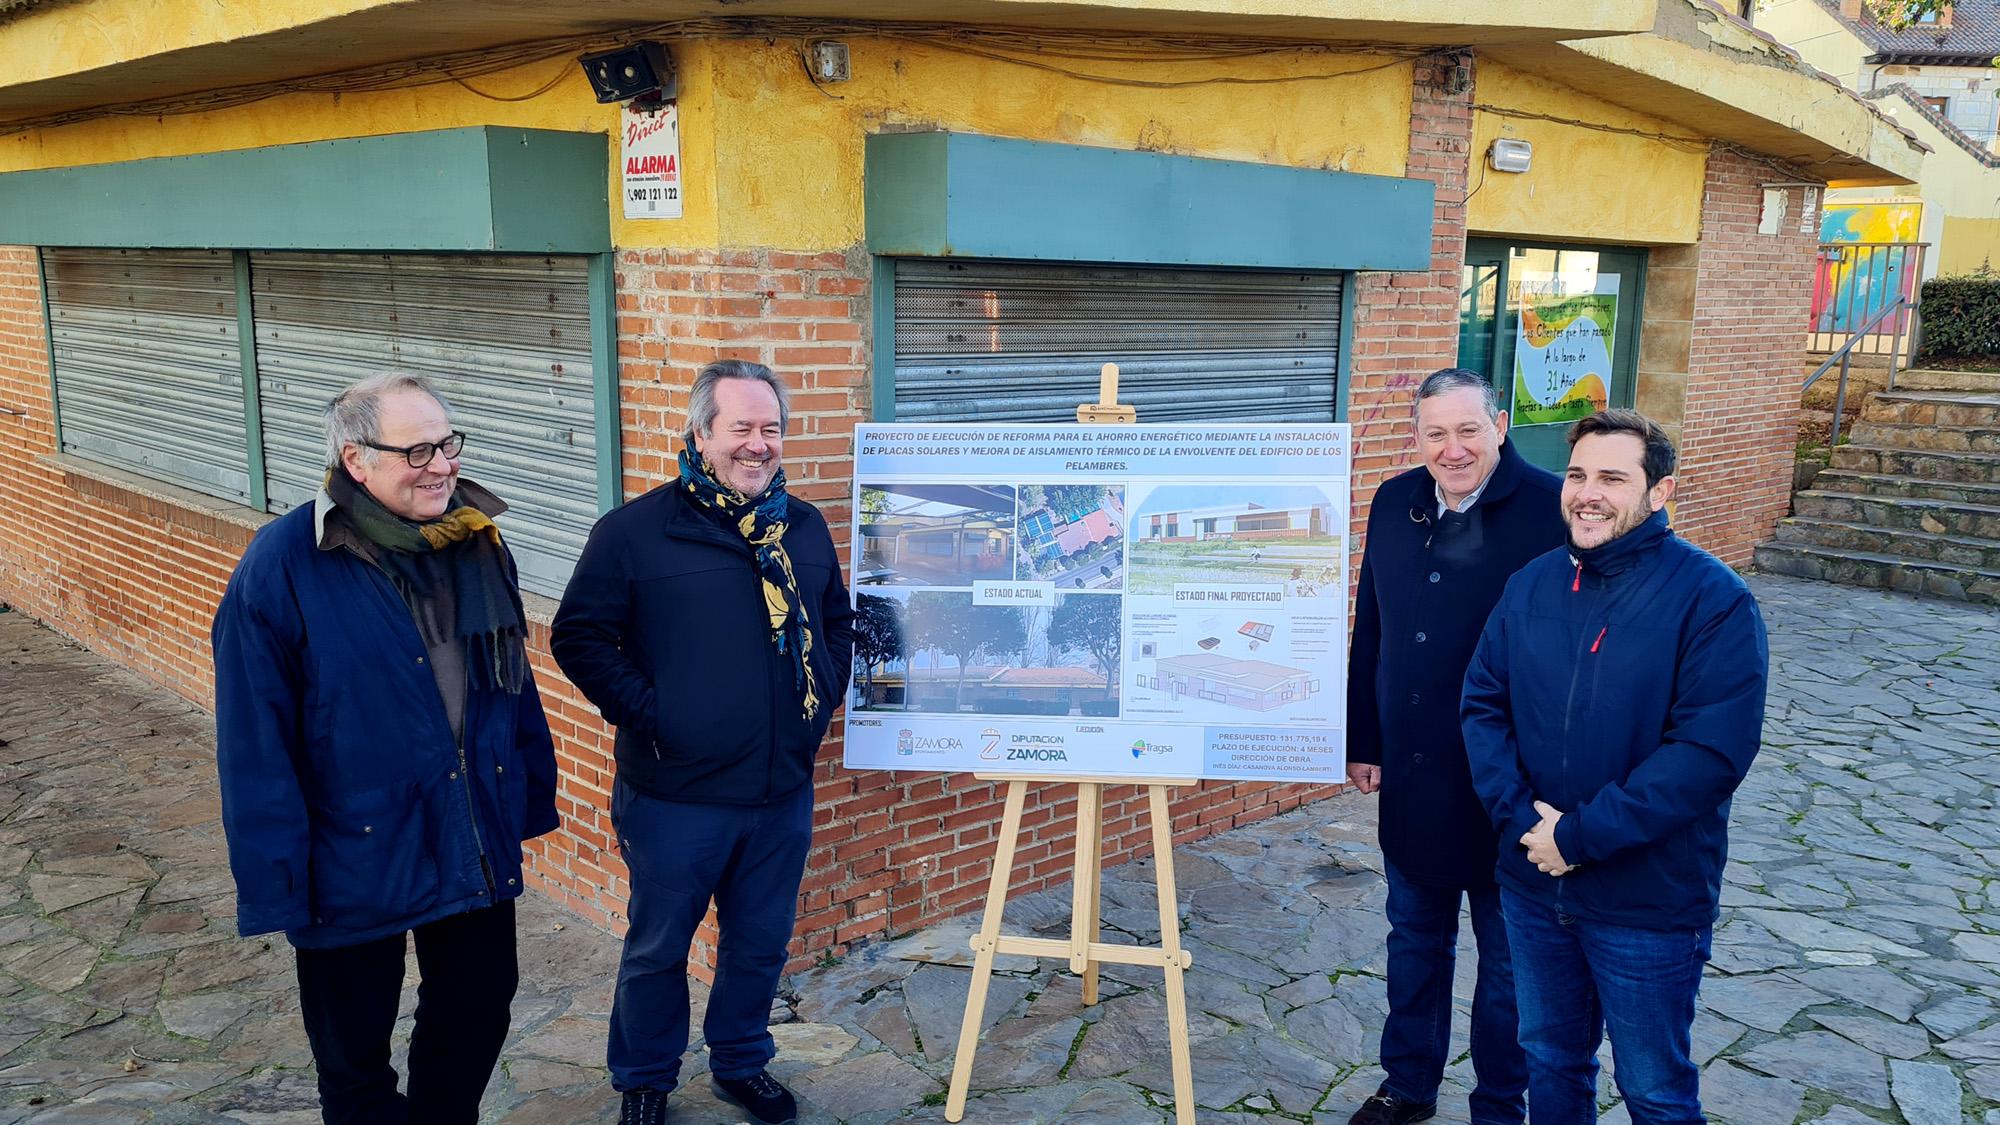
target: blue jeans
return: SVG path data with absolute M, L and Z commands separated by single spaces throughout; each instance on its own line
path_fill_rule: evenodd
M 1454 970 L 1461 897 L 1468 899 L 1479 958 L 1473 1002 L 1470 1050 L 1478 1082 L 1468 1105 L 1474 1125 L 1517 1125 L 1524 1120 L 1523 1096 L 1528 1084 L 1527 1062 L 1518 1042 L 1514 972 L 1497 887 L 1491 884 L 1464 892 L 1412 882 L 1388 863 L 1388 1013 L 1381 1039 L 1381 1059 L 1386 1075 L 1384 1089 L 1417 1104 L 1435 1101 L 1450 1052 Z
M 1529 1058 L 1531 1103 L 1534 1125 L 1583 1125 L 1597 1121 L 1597 1047 L 1607 1029 L 1616 1051 L 1616 1081 L 1633 1125 L 1685 1125 L 1706 1122 L 1699 1104 L 1699 1070 L 1691 1058 L 1691 1030 L 1702 969 L 1709 957 L 1712 929 L 1650 930 L 1576 918 L 1511 890 L 1502 890 L 1506 920 L 1515 960 L 1522 1044 Z
M 813 786 L 764 807 L 662 801 L 642 794 L 620 780 L 613 786 L 612 819 L 631 878 L 629 917 L 610 1021 L 607 1060 L 615 1090 L 674 1089 L 691 1032 L 687 965 L 692 939 L 713 897 L 720 927 L 716 969 L 703 1029 L 715 1076 L 741 1079 L 763 1070 L 776 1053 L 767 1024 L 795 923 L 798 895 L 811 834 Z

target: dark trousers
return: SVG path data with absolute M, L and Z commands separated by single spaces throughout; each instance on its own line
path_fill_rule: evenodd
M 763 1070 L 776 1053 L 767 1025 L 795 923 L 799 889 L 811 834 L 813 787 L 806 784 L 795 794 L 763 807 L 662 801 L 642 794 L 620 780 L 613 788 L 613 822 L 631 878 L 629 918 L 610 1023 L 607 1058 L 614 1089 L 674 1089 L 691 1032 L 687 967 L 692 939 L 713 898 L 720 926 L 715 976 L 703 1028 L 713 1075 L 726 1078 L 746 1077 Z
M 1522 1042 L 1530 1059 L 1532 1120 L 1538 1125 L 1586 1125 L 1597 1121 L 1597 1050 L 1607 1029 L 1615 1047 L 1615 1079 L 1633 1125 L 1699 1125 L 1706 1120 L 1699 1103 L 1700 1070 L 1691 1057 L 1691 1030 L 1703 967 L 1710 955 L 1712 929 L 1651 930 L 1577 918 L 1510 889 L 1504 893 L 1506 918 L 1517 966 Z
M 1424 1103 L 1435 1101 L 1451 1050 L 1454 969 L 1461 898 L 1468 899 L 1478 956 L 1469 1048 L 1477 1081 L 1469 1102 L 1470 1118 L 1476 1125 L 1510 1125 L 1524 1121 L 1529 1068 L 1517 1034 L 1516 982 L 1497 886 L 1490 884 L 1464 892 L 1412 882 L 1389 863 L 1386 913 L 1391 927 L 1388 943 L 1387 980 L 1389 1011 L 1382 1033 L 1381 1056 L 1387 1090 L 1409 1101 Z
M 518 980 L 513 901 L 452 916 L 398 935 L 348 947 L 296 950 L 301 1013 L 315 1059 L 323 1118 L 330 1125 L 472 1125 L 505 1039 Z M 405 971 L 406 936 L 414 936 L 420 979 L 408 1064 L 407 1095 L 398 1092 L 390 1045 Z

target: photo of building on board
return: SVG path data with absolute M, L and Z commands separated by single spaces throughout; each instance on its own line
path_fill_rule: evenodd
M 1021 486 L 1017 577 L 1054 582 L 1059 589 L 1117 589 L 1123 581 L 1124 490 L 1121 486 L 1084 484 L 1036 485 Z
M 1283 586 L 1290 597 L 1341 597 L 1345 594 L 1342 569 L 1346 512 L 1321 489 L 1314 485 L 1160 485 L 1135 498 L 1131 522 L 1127 588 L 1134 594 L 1171 594 L 1177 586 L 1191 584 L 1250 584 Z
M 1053 606 L 976 605 L 969 591 L 888 589 L 858 593 L 851 710 L 1114 717 L 1119 713 L 1118 676 L 1121 636 L 1121 596 L 1107 593 L 1058 593 Z
M 1013 578 L 1016 496 L 1012 487 L 991 485 L 917 484 L 862 485 L 860 496 L 861 557 L 856 564 L 857 585 L 966 586 L 975 581 Z

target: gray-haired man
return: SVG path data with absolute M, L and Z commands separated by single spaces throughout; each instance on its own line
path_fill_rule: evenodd
M 472 1123 L 507 1032 L 517 976 L 513 901 L 522 891 L 521 842 L 556 828 L 554 748 L 524 646 L 525 624 L 513 563 L 492 520 L 505 506 L 457 472 L 464 438 L 428 381 L 384 374 L 347 388 L 327 407 L 328 478 L 320 496 L 260 530 L 236 568 L 214 621 L 219 772 L 229 857 L 238 892 L 238 931 L 244 936 L 282 930 L 296 950 L 301 1015 L 314 1053 L 324 1120 L 359 1125 Z M 404 1095 L 389 1058 L 410 939 L 422 973 Z
M 767 1017 L 786 958 L 811 831 L 816 752 L 848 683 L 852 612 L 827 525 L 814 506 L 787 495 L 780 463 L 788 412 L 785 387 L 768 368 L 739 360 L 705 366 L 693 384 L 679 478 L 604 516 L 594 528 L 553 625 L 553 652 L 565 673 L 617 728 L 612 820 L 631 878 L 629 922 L 611 1021 L 608 1062 L 626 1125 L 661 1125 L 689 1038 L 687 963 L 692 938 L 713 898 L 720 923 L 717 965 L 704 1027 L 715 1093 L 772 1125 L 794 1119 L 796 1102 L 764 1069 L 775 1053 Z

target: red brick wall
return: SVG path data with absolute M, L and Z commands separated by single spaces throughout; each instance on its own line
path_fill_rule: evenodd
M 29 409 L 28 419 L 0 415 L 0 475 L 0 597 L 205 706 L 213 689 L 205 639 L 213 607 L 250 531 L 175 505 L 72 479 L 39 461 L 54 450 L 46 353 L 33 252 L 0 249 L 0 406 Z M 691 372 L 709 359 L 735 356 L 769 364 L 792 385 L 795 420 L 784 454 L 791 487 L 825 511 L 843 548 L 851 517 L 851 431 L 868 413 L 869 261 L 864 253 L 622 251 L 617 266 L 624 491 L 633 496 L 673 477 Z M 963 776 L 846 770 L 839 764 L 844 723 L 837 719 L 818 766 L 814 849 L 808 859 L 795 965 L 862 939 L 902 932 L 977 907 L 987 878 L 1002 798 L 998 787 Z M 1350 417 L 1357 425 L 1357 530 L 1375 485 L 1410 462 L 1409 394 L 1423 374 L 1454 362 L 1471 94 L 1443 95 L 1436 66 L 1423 62 L 1417 71 L 1409 173 L 1440 183 L 1432 272 L 1361 277 L 1356 297 Z M 551 664 L 546 627 L 535 627 L 529 642 L 560 755 L 562 829 L 529 847 L 530 880 L 598 925 L 620 931 L 630 882 L 610 839 L 611 738 L 600 720 Z M 1184 842 L 1285 812 L 1331 792 L 1323 787 L 1216 782 L 1181 792 L 1172 809 L 1174 837 Z M 1030 795 L 1014 884 L 1020 894 L 1067 880 L 1074 800 L 1065 787 L 1043 786 Z M 1142 791 L 1124 787 L 1108 792 L 1104 851 L 1109 863 L 1150 852 Z M 171 551 L 132 551 L 130 544 L 165 542 Z
M 1466 195 L 1472 132 L 1472 88 L 1457 94 L 1445 93 L 1444 84 L 1454 63 L 1463 61 L 1470 75 L 1473 65 L 1469 52 L 1466 56 L 1437 55 L 1420 59 L 1415 67 L 1407 176 L 1437 184 L 1430 272 L 1361 274 L 1356 287 L 1347 417 L 1354 426 L 1354 532 L 1357 548 L 1363 543 L 1368 500 L 1383 481 L 1416 464 L 1411 407 L 1417 383 L 1434 370 L 1456 365 L 1461 281 L 1466 241 Z
M 784 451 L 793 490 L 822 507 L 845 557 L 850 521 L 852 427 L 868 415 L 869 257 L 837 253 L 627 251 L 618 267 L 626 492 L 632 496 L 672 477 L 692 370 L 713 358 L 747 358 L 771 365 L 793 388 L 794 423 Z M 844 720 L 836 719 L 816 774 L 815 844 L 807 862 L 795 965 L 862 939 L 909 931 L 936 919 L 976 908 L 984 891 L 1003 797 L 1002 788 L 962 776 L 846 770 L 840 763 Z M 1243 783 L 1209 785 L 1186 793 L 1172 808 L 1177 839 L 1196 838 L 1295 808 L 1323 790 Z M 1030 794 L 1015 877 L 1016 894 L 1066 881 L 1074 827 L 1073 792 L 1047 785 Z M 1111 790 L 1106 815 L 1106 862 L 1119 862 L 1150 851 L 1142 790 Z M 561 746 L 566 771 L 605 776 L 610 740 L 601 734 L 565 731 Z M 600 788 L 576 787 L 574 815 L 587 823 L 605 823 L 608 798 Z M 537 859 L 537 868 L 583 878 L 589 871 L 558 842 Z
M 1816 222 L 1799 232 L 1803 188 L 1787 187 L 1787 215 L 1775 236 L 1757 233 L 1765 183 L 1799 182 L 1810 178 L 1781 165 L 1717 146 L 1710 154 L 1705 183 L 1688 373 L 1681 434 L 1676 527 L 1681 533 L 1733 566 L 1749 563 L 1753 544 L 1768 537 L 1789 506 L 1798 408 L 1818 232 Z

